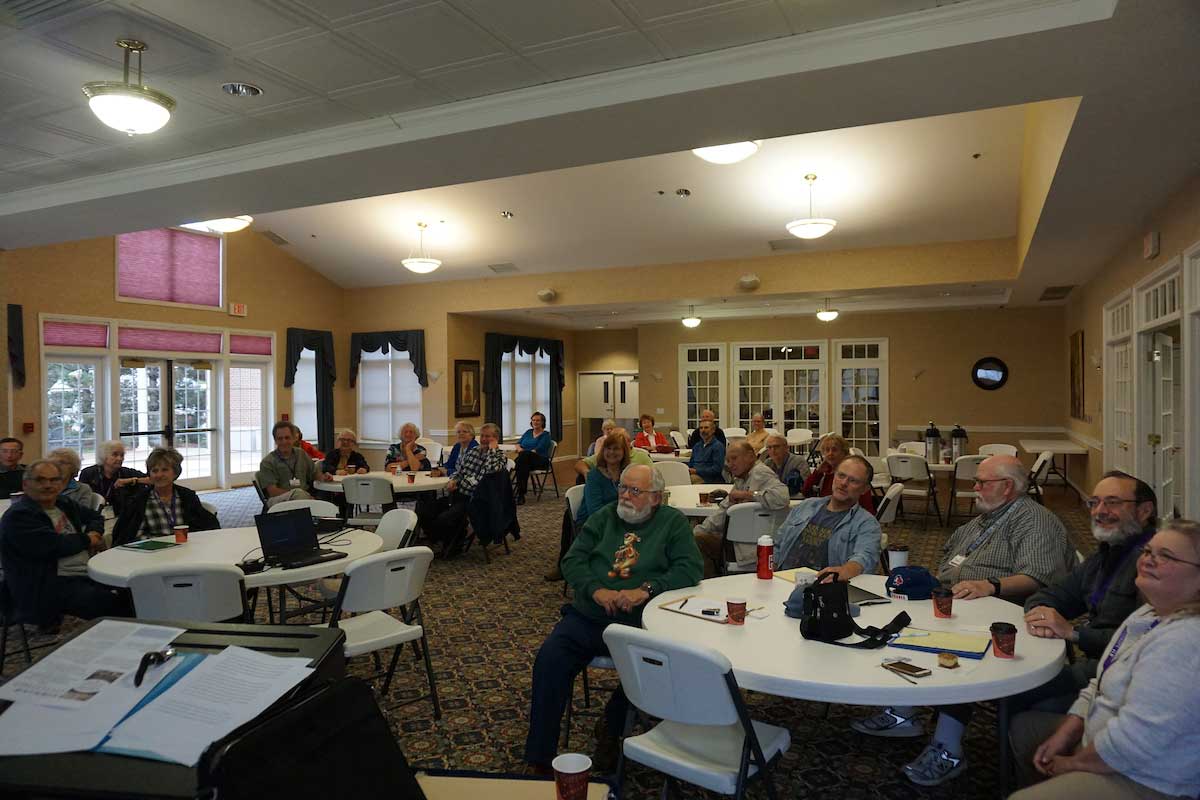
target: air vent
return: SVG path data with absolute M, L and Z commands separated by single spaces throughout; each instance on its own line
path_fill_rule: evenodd
M 280 246 L 290 245 L 290 242 L 281 236 L 274 232 L 269 230 L 263 230 L 258 232 L 273 243 Z
M 1065 299 L 1075 287 L 1074 285 L 1067 285 L 1065 286 L 1052 286 L 1045 289 L 1039 298 L 1039 302 L 1051 302 Z
M 796 251 L 806 249 L 804 240 L 794 237 L 785 239 L 771 240 L 767 243 L 770 250 L 775 251 Z
M 487 265 L 488 269 L 497 274 L 501 274 L 514 273 L 519 271 L 515 264 L 511 263 L 502 263 L 498 264 L 491 264 Z

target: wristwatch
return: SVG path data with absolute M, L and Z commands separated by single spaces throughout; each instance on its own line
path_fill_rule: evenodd
M 647 593 L 651 597 L 655 595 L 654 588 L 651 582 L 647 581 L 641 584 L 639 588 Z
M 993 578 L 987 578 L 988 581 L 992 586 L 994 590 L 994 596 L 999 597 L 1001 593 L 1001 585 L 999 579 Z

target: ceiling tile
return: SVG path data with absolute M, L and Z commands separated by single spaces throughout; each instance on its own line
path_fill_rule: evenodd
M 295 35 L 309 30 L 309 25 L 256 0 L 205 0 L 201 2 L 180 2 L 176 0 L 136 0 L 136 6 L 177 26 L 188 29 L 230 48 L 238 48 L 249 44 L 287 35 Z
M 46 157 L 45 153 L 23 148 L 3 140 L 10 132 L 6 130 L 0 136 L 0 167 L 40 160 Z
M 124 52 L 113 43 L 119 38 L 135 38 L 147 43 L 147 48 L 144 54 L 145 82 L 151 87 L 156 73 L 202 57 L 209 51 L 209 47 L 200 44 L 185 32 L 176 30 L 172 32 L 165 26 L 141 16 L 114 9 L 110 9 L 91 14 L 73 16 L 61 27 L 50 27 L 43 32 L 46 38 L 102 58 L 116 67 L 117 74 L 99 75 L 90 80 L 121 80 L 119 72 Z M 137 55 L 131 57 L 131 70 L 136 70 Z M 181 6 L 199 4 L 177 4 Z
M 210 152 L 264 141 L 275 135 L 263 123 L 251 118 L 234 118 L 229 121 L 188 131 L 188 138 L 197 143 L 198 147 L 197 153 Z
M 598 0 L 460 0 L 460 7 L 484 25 L 520 48 L 528 48 L 563 43 L 569 40 L 612 33 L 630 28 L 627 20 L 610 2 Z
M 711 16 L 689 18 L 656 26 L 647 33 L 667 48 L 671 56 L 679 57 L 759 42 L 790 35 L 788 23 L 774 3 L 767 2 L 754 6 L 744 7 Z
M 214 57 L 190 65 L 185 69 L 164 77 L 161 87 L 169 93 L 174 89 L 185 90 L 212 106 L 234 113 L 257 113 L 273 106 L 313 97 L 311 92 L 288 82 L 263 65 L 225 57 Z M 247 82 L 257 86 L 263 90 L 263 94 L 256 98 L 236 97 L 223 92 L 222 85 L 229 82 Z
M 365 119 L 367 115 L 325 100 L 314 101 L 301 101 L 276 109 L 254 115 L 253 119 L 262 125 L 269 136 L 274 137 L 321 129 Z
M 40 183 L 39 179 L 33 176 L 0 170 L 0 192 L 7 192 L 16 191 L 36 185 Z
M 413 6 L 428 0 L 291 0 L 296 5 L 302 7 L 331 21 L 342 21 L 373 12 L 380 12 L 390 9 L 394 10 L 406 6 Z
M 55 156 L 67 155 L 96 148 L 95 142 L 66 135 L 61 132 L 49 130 L 35 123 L 26 125 L 11 125 L 0 128 L 0 140 L 6 144 L 19 146 L 31 150 L 35 150 L 46 155 Z
M 459 99 L 469 99 L 545 83 L 547 79 L 535 69 L 520 59 L 512 58 L 488 62 L 430 75 L 427 80 L 437 87 Z
M 713 10 L 744 5 L 747 0 L 625 0 L 626 5 L 632 9 L 641 21 L 648 22 L 658 21 L 668 17 L 711 13 Z
M 351 90 L 331 94 L 330 98 L 343 105 L 373 117 L 391 114 L 448 103 L 454 98 L 440 91 L 425 81 L 415 81 L 407 79 L 385 81 Z
M 850 4 L 843 0 L 776 0 L 795 33 L 829 29 L 871 20 L 889 17 L 949 4 L 955 0 L 880 0 L 858 0 Z
M 662 56 L 640 32 L 629 32 L 528 54 L 524 57 L 554 78 L 560 80 L 646 64 L 662 60 Z
M 325 92 L 330 92 L 362 85 L 397 76 L 397 69 L 381 65 L 328 33 L 317 36 L 291 41 L 259 52 L 256 57 L 260 61 L 290 76 L 314 86 Z
M 0 69 L 19 83 L 36 87 L 43 99 L 39 106 L 47 110 L 72 106 L 84 100 L 81 90 L 83 84 L 90 81 L 120 79 L 120 73 L 111 62 L 94 55 L 82 55 L 64 51 L 61 47 L 32 39 L 6 41 L 0 49 Z M 156 86 L 152 76 L 147 76 L 148 85 Z
M 399 61 L 416 70 L 431 70 L 482 59 L 503 53 L 505 49 L 498 41 L 443 3 L 438 3 L 397 13 L 346 27 L 343 31 L 357 36 L 389 53 Z
M 36 122 L 43 125 L 50 125 L 63 131 L 86 139 L 114 144 L 125 144 L 130 137 L 126 134 L 104 125 L 92 112 L 81 93 L 78 105 L 65 110 L 39 117 Z M 174 124 L 168 121 L 168 126 Z
M 90 176 L 97 174 L 97 170 L 82 162 L 63 159 L 57 159 L 34 164 L 22 165 L 17 171 L 21 174 L 31 176 L 37 179 L 39 183 L 55 183 Z

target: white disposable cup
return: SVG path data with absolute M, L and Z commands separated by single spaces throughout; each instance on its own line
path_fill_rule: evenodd
M 909 555 L 909 551 L 905 550 L 894 550 L 888 549 L 889 567 L 892 569 L 907 566 Z

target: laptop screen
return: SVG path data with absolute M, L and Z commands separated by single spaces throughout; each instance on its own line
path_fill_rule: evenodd
M 254 516 L 264 557 L 269 560 L 288 557 L 311 552 L 317 549 L 316 531 L 310 511 L 306 507 L 282 512 L 261 514 Z

